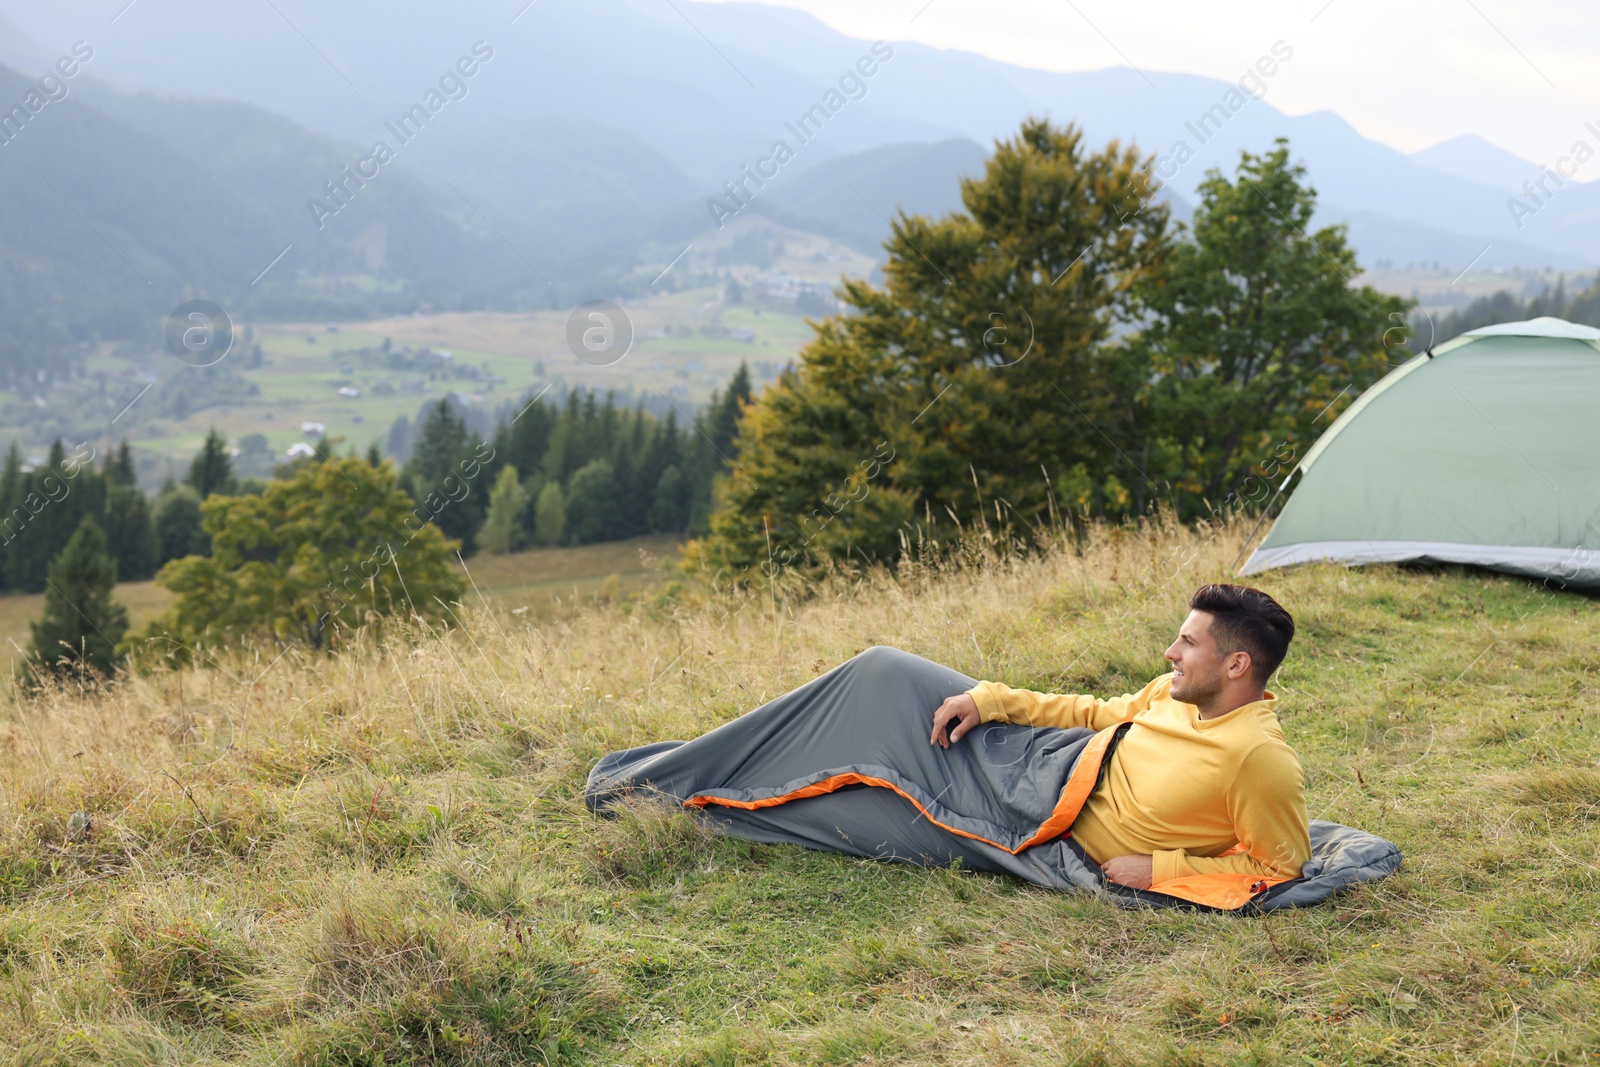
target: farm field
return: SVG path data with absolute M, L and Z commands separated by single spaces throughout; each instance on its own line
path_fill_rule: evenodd
M 535 618 L 544 618 L 565 607 L 566 611 L 599 598 L 614 599 L 637 591 L 663 578 L 659 562 L 677 557 L 678 538 L 657 536 L 569 548 L 535 549 L 503 556 L 479 555 L 467 561 L 465 574 L 470 576 L 465 600 L 476 608 L 488 603 L 498 612 L 530 613 Z M 44 594 L 0 594 L 0 646 L 9 660 L 21 660 L 30 639 L 30 624 L 43 610 Z M 115 598 L 129 608 L 131 630 L 139 630 L 173 603 L 174 595 L 152 582 L 118 583 Z M 643 552 L 651 561 L 640 559 Z
M 597 599 L 544 624 L 522 615 L 468 616 L 466 630 L 329 657 L 287 656 L 264 673 L 199 667 L 129 682 L 102 696 L 68 692 L 0 711 L 0 967 L 0 1047 L 16 1063 L 397 1064 L 1416 1064 L 1589 1062 L 1600 1043 L 1600 854 L 1597 850 L 1600 602 L 1474 571 L 1312 566 L 1258 577 L 1296 616 L 1299 636 L 1271 686 L 1305 770 L 1310 815 L 1363 827 L 1397 842 L 1406 856 L 1399 874 L 1312 909 L 1257 918 L 1118 909 L 1092 896 L 1052 893 L 1003 877 L 901 866 L 712 837 L 688 816 L 645 805 L 611 821 L 592 818 L 579 799 L 588 768 L 609 749 L 701 734 L 876 643 L 899 646 L 973 675 L 1046 690 L 1120 694 L 1153 677 L 1195 585 L 1227 577 L 1247 531 L 1237 528 L 1102 530 L 1029 557 L 924 567 L 730 600 L 687 592 L 624 605 Z M 515 586 L 482 567 L 480 581 Z
M 126 436 L 134 448 L 142 486 L 151 491 L 169 477 L 180 481 L 209 429 L 220 429 L 236 449 L 244 438 L 260 434 L 266 448 L 234 460 L 241 473 L 264 478 L 290 447 L 325 434 L 342 440 L 342 448 L 388 447 L 389 430 L 401 415 L 415 425 L 427 406 L 448 395 L 491 425 L 541 389 L 614 391 L 625 405 L 643 401 L 661 414 L 675 406 L 682 425 L 747 361 L 758 385 L 775 377 L 812 335 L 797 295 L 830 292 L 844 275 L 863 277 L 873 269 L 873 258 L 826 239 L 743 219 L 716 238 L 691 246 L 674 269 L 686 274 L 685 289 L 660 288 L 621 302 L 633 329 L 633 343 L 622 358 L 601 367 L 577 359 L 567 342 L 571 308 L 530 312 L 430 312 L 363 322 L 235 322 L 238 340 L 214 366 L 186 366 L 165 349 L 145 343 L 102 343 L 86 354 L 84 376 L 37 393 L 0 391 L 0 448 L 16 439 L 27 462 L 41 461 L 55 436 L 89 441 L 102 455 Z M 759 267 L 727 258 L 728 244 L 742 236 L 768 242 L 772 258 Z

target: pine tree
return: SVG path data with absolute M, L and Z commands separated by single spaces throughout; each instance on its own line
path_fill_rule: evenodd
M 435 487 L 451 474 L 459 460 L 469 451 L 469 435 L 465 422 L 452 408 L 448 400 L 440 399 L 423 422 L 406 469 L 406 479 L 413 487 L 413 495 L 419 498 L 426 495 L 425 487 Z
M 521 472 L 539 472 L 550 442 L 550 437 L 556 417 L 542 400 L 534 402 L 520 413 L 510 425 L 504 450 L 508 461 Z M 500 446 L 498 439 L 496 443 L 498 450 Z
M 107 457 L 105 476 L 110 485 L 132 487 L 137 484 L 137 474 L 130 445 L 124 438 L 115 455 Z
M 186 480 L 202 500 L 214 493 L 232 493 L 236 488 L 226 439 L 213 427 L 208 433 L 201 450 L 193 459 Z
M 584 417 L 578 390 L 569 391 L 563 410 L 554 419 L 542 463 L 546 476 L 563 485 L 567 484 L 572 474 L 592 457 L 587 455 L 584 427 Z M 592 403 L 592 393 L 589 398 Z
M 516 469 L 511 465 L 502 467 L 494 482 L 490 495 L 487 517 L 479 537 L 479 547 L 492 554 L 508 554 L 521 546 L 521 531 L 517 521 L 527 503 L 527 493 L 519 482 Z
M 111 598 L 117 579 L 116 563 L 107 552 L 105 534 L 91 517 L 85 517 L 58 557 L 49 565 L 42 619 L 32 624 L 29 672 L 35 684 L 52 675 L 59 677 L 80 675 L 86 670 L 109 677 L 117 669 L 116 646 L 128 630 L 127 608 Z
M 21 474 L 15 502 L 3 518 L 8 542 L 6 546 L 6 580 L 12 588 L 27 592 L 41 592 L 46 588 L 47 566 L 72 536 L 85 515 L 99 519 L 104 515 L 106 484 L 104 477 L 89 464 L 68 459 L 63 443 L 59 439 L 52 445 L 45 466 Z
M 724 462 L 731 462 L 736 455 L 735 441 L 740 413 L 752 398 L 751 381 L 747 363 L 743 361 L 720 399 L 715 398 L 711 416 L 709 433 L 713 445 Z
M 447 537 L 461 541 L 462 554 L 471 555 L 476 549 L 476 536 L 484 521 L 488 500 L 487 476 L 473 458 L 479 454 L 480 444 L 469 432 L 464 419 L 454 411 L 447 400 L 440 400 L 425 419 L 404 474 L 403 483 L 417 502 Z M 465 497 L 461 491 L 462 485 L 468 489 Z
M 616 457 L 612 465 L 611 503 L 608 525 L 599 540 L 627 539 L 643 532 L 648 513 L 649 497 L 641 493 L 631 455 L 625 441 L 620 441 L 615 451 Z
M 21 455 L 17 442 L 13 440 L 7 455 L 3 471 L 0 475 L 0 588 L 11 588 L 9 558 L 12 542 L 17 533 L 19 518 L 15 511 L 21 504 L 22 473 L 21 468 Z
M 108 487 L 103 525 L 110 550 L 117 562 L 119 578 L 124 581 L 143 581 L 152 578 L 161 563 L 161 542 L 152 517 L 149 503 L 143 492 L 133 487 L 114 484 Z

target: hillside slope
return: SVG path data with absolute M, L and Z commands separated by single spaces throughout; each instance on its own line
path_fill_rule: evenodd
M 612 822 L 591 819 L 578 799 L 586 769 L 607 749 L 701 733 L 874 644 L 894 644 L 976 675 L 1047 689 L 1121 693 L 1153 676 L 1195 584 L 1227 576 L 1245 531 L 1106 532 L 1031 559 L 824 587 L 803 604 L 763 593 L 743 601 L 687 597 L 581 611 L 549 624 L 469 612 L 464 630 L 334 659 L 271 655 L 130 681 L 104 697 L 71 692 L 3 712 L 0 775 L 0 955 L 10 986 L 0 1005 L 0 1045 L 17 1063 L 870 1063 L 1575 1062 L 1600 1041 L 1596 744 L 1600 605 L 1492 575 L 1315 567 L 1266 575 L 1263 584 L 1296 613 L 1300 635 L 1275 683 L 1286 733 L 1305 764 L 1310 813 L 1383 833 L 1406 851 L 1401 874 L 1316 909 L 1264 919 L 1126 911 L 996 877 L 904 867 L 705 837 L 688 818 L 642 811 Z

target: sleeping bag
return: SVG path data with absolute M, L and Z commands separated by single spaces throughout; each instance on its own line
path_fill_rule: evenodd
M 899 649 L 874 646 L 832 670 L 691 742 L 667 741 L 612 753 L 600 760 L 589 775 L 584 799 L 597 814 L 624 795 L 644 793 L 700 811 L 702 817 L 727 834 L 768 843 L 788 843 L 882 860 L 1011 874 L 1046 888 L 1101 893 L 1122 904 L 1203 908 L 1245 913 L 1316 903 L 1349 886 L 1393 874 L 1402 858 L 1395 845 L 1369 834 L 1329 822 L 1311 821 L 1312 856 L 1297 879 L 1271 879 L 1235 874 L 1192 875 L 1139 891 L 1109 882 L 1069 833 L 1072 822 L 1102 777 L 1122 737 L 1136 725 L 1124 722 L 1104 730 L 1040 728 L 1002 723 L 982 723 L 948 749 L 928 743 L 933 713 L 947 697 L 974 687 L 978 680 Z

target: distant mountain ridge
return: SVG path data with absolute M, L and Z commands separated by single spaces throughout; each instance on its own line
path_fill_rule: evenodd
M 753 214 L 876 252 L 896 210 L 937 215 L 960 208 L 959 178 L 978 174 L 992 145 L 1032 113 L 1080 124 L 1091 148 L 1115 139 L 1154 154 L 1178 219 L 1209 167 L 1231 172 L 1241 150 L 1263 152 L 1284 135 L 1320 194 L 1317 224 L 1346 223 L 1364 263 L 1589 268 L 1600 249 L 1600 185 L 1565 180 L 1534 202 L 1520 186 L 1540 169 L 1478 138 L 1455 138 L 1410 156 L 1365 138 L 1330 111 L 1289 117 L 1272 107 L 1272 74 L 1255 77 L 1258 100 L 1230 81 L 1121 68 L 1059 75 L 910 43 L 854 41 L 801 12 L 752 4 L 679 3 L 680 12 L 641 0 L 542 0 L 514 17 L 487 0 L 448 6 L 396 0 L 375 20 L 368 6 L 282 0 L 282 18 L 269 7 L 218 8 L 189 0 L 135 6 L 101 35 L 92 63 L 0 149 L 0 287 L 9 329 L 0 340 L 0 378 L 52 374 L 87 341 L 154 335 L 163 314 L 197 294 L 254 317 L 337 318 L 424 308 L 553 307 L 649 284 L 658 269 L 720 222 L 708 205 L 781 138 L 795 155 L 749 202 Z M 0 71 L 0 109 L 25 100 L 54 59 L 87 31 L 73 9 L 0 0 L 0 56 L 28 66 Z M 432 95 L 444 105 L 402 139 L 393 124 Z M 381 140 L 395 157 L 361 181 L 351 175 Z M 1294 63 L 1292 47 L 1265 44 L 1261 72 Z M 822 106 L 830 117 L 803 140 L 789 131 Z M 452 73 L 461 57 L 493 54 L 470 78 Z
M 1411 159 L 1426 167 L 1493 187 L 1516 191 L 1523 181 L 1538 174 L 1539 166 L 1497 146 L 1477 135 L 1462 135 L 1409 154 Z
M 280 0 L 281 16 L 265 4 L 223 9 L 195 0 L 137 6 L 116 22 L 117 48 L 102 47 L 96 74 L 122 85 L 248 101 L 344 141 L 363 145 L 475 40 L 486 42 L 498 56 L 451 115 L 440 117 L 438 143 L 469 136 L 466 130 L 559 122 L 598 126 L 646 147 L 708 198 L 762 151 L 870 48 L 799 11 L 748 3 L 646 3 L 642 0 L 543 0 L 518 12 L 488 0 L 436 6 L 420 0 L 329 5 Z M 1093 145 L 1115 138 L 1163 154 L 1184 140 L 1196 154 L 1172 180 L 1174 194 L 1188 198 L 1208 167 L 1231 169 L 1240 150 L 1262 151 L 1283 135 L 1307 166 L 1328 219 L 1399 220 L 1384 242 L 1411 254 L 1394 258 L 1467 265 L 1459 249 L 1489 247 L 1481 266 L 1574 267 L 1592 264 L 1600 247 L 1600 183 L 1569 183 L 1531 215 L 1516 216 L 1508 204 L 1513 163 L 1486 142 L 1442 145 L 1410 156 L 1366 138 L 1329 111 L 1290 116 L 1275 109 L 1271 75 L 1250 75 L 1265 97 L 1225 111 L 1227 122 L 1202 141 L 1187 131 L 1200 117 L 1242 97 L 1237 84 L 1212 78 L 1119 68 L 1069 74 L 1025 69 L 975 55 L 900 41 L 863 97 L 834 118 L 782 181 L 835 159 L 903 143 L 937 144 L 961 137 L 986 147 L 1032 113 L 1081 124 Z M 31 41 L 71 41 L 84 22 L 64 7 L 0 0 L 0 13 Z M 1288 43 L 1262 40 L 1263 70 L 1296 63 Z M 418 152 L 418 164 L 444 175 L 449 163 L 430 148 Z M 561 242 L 559 218 L 541 231 Z M 831 225 L 856 226 L 842 215 Z

